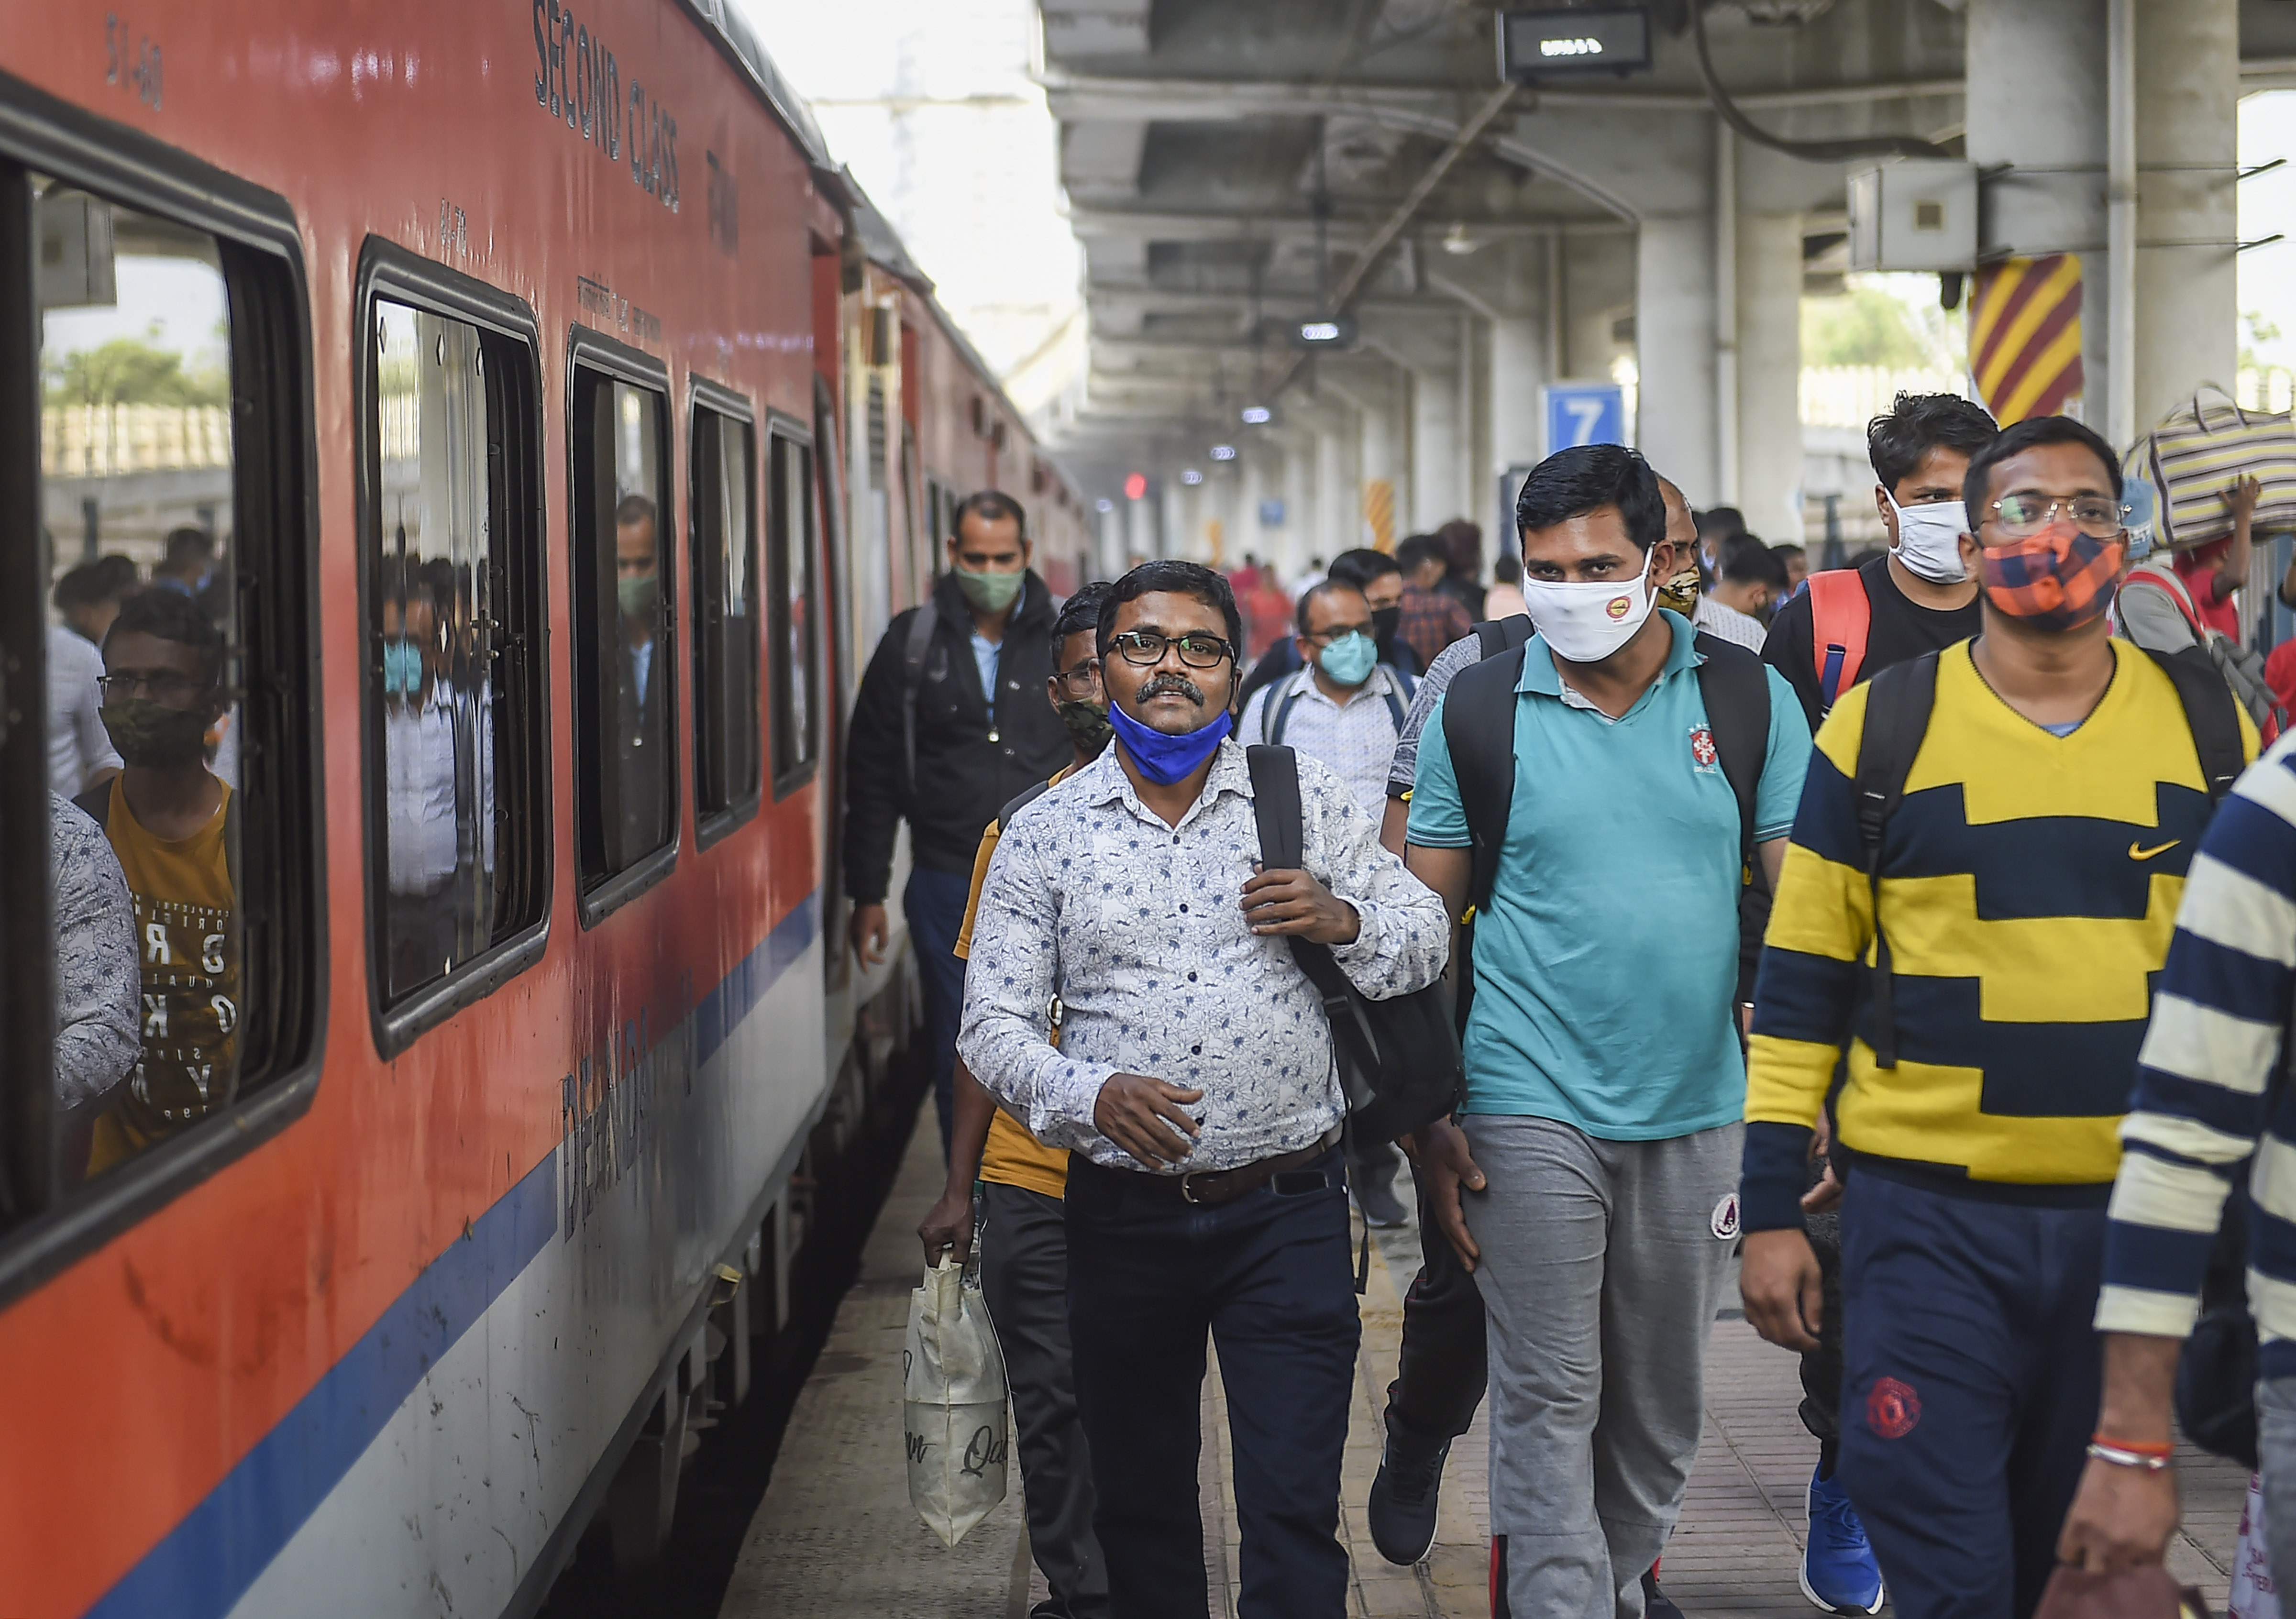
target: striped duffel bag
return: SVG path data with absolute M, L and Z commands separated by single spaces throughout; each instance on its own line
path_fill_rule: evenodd
M 2296 431 L 2288 414 L 2244 410 L 2212 384 L 2162 420 L 2147 436 L 2139 449 L 2162 499 L 2158 525 L 2160 541 L 2171 550 L 2185 551 L 2229 536 L 2233 530 L 2230 495 L 2241 478 L 2255 476 L 2263 486 L 2252 522 L 2252 532 L 2296 529 Z M 2210 391 L 2222 397 L 2203 400 Z

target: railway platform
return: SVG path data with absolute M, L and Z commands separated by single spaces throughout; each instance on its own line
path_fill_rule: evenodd
M 1046 1591 L 1029 1560 L 1016 1468 L 1006 1500 L 955 1549 L 943 1549 L 909 1508 L 901 1445 L 901 1353 L 908 1299 L 922 1263 L 913 1228 L 941 1182 L 930 1115 L 922 1117 L 827 1341 L 794 1408 L 762 1503 L 743 1541 L 720 1615 L 731 1619 L 1021 1619 Z M 1815 1447 L 1795 1414 L 1800 1391 L 1792 1356 L 1765 1345 L 1733 1309 L 1716 1323 L 1710 1355 L 1705 1431 L 1684 1512 L 1662 1566 L 1663 1587 L 1686 1614 L 1798 1619 L 1814 1611 L 1799 1592 L 1795 1572 L 1804 1533 L 1803 1498 Z M 1379 1455 L 1379 1415 L 1395 1366 L 1403 1289 L 1418 1264 L 1417 1231 L 1375 1231 L 1342 1493 L 1342 1533 L 1354 1558 L 1350 1619 L 1458 1619 L 1486 1615 L 1488 1518 L 1482 1419 L 1457 1443 L 1447 1472 L 1437 1543 L 1426 1562 L 1409 1570 L 1386 1564 L 1372 1548 L 1362 1509 Z M 2245 1478 L 2234 1466 L 2187 1449 L 2178 1457 L 2186 1525 L 2171 1550 L 2170 1570 L 2223 1611 Z M 1239 1580 L 1221 1386 L 1215 1356 L 1201 1394 L 1207 1443 L 1200 1485 L 1215 1619 L 1234 1614 Z

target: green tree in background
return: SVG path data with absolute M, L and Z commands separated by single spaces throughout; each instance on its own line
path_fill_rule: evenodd
M 1936 305 L 1933 276 L 1851 276 L 1846 291 L 1840 296 L 1804 298 L 1800 304 L 1801 364 L 1809 366 L 1853 365 L 1902 369 L 1957 370 L 1964 365 L 1964 318 Z M 1918 299 L 1906 294 L 1917 290 L 1928 294 Z M 1915 283 L 1901 291 L 1898 282 Z
M 45 401 L 53 405 L 136 404 L 181 406 L 226 404 L 228 398 L 228 383 L 218 370 L 186 371 L 181 354 L 135 337 L 114 338 L 94 348 L 74 351 L 45 367 Z

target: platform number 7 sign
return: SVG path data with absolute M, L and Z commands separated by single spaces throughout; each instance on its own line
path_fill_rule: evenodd
M 1550 454 L 1565 448 L 1591 444 L 1622 444 L 1626 442 L 1623 388 L 1612 382 L 1566 382 L 1548 385 L 1542 389 L 1546 437 L 1545 453 Z

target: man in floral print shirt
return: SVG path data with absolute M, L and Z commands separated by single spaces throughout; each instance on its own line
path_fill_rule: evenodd
M 1441 974 L 1450 931 L 1439 901 L 1378 844 L 1376 825 L 1334 773 L 1300 757 L 1304 871 L 1259 871 L 1250 776 L 1231 731 L 1240 618 L 1226 582 L 1195 564 L 1157 560 L 1120 579 L 1102 612 L 1099 642 L 1116 746 L 1013 816 L 989 870 L 976 924 L 959 1051 L 976 1077 L 1043 1141 L 1073 1149 L 1067 1196 L 1071 1328 L 1080 1407 L 1094 1460 L 1096 1520 L 1119 1619 L 1205 1612 L 1195 1421 L 1208 1331 L 1219 1345 L 1236 1461 L 1244 1618 L 1344 1614 L 1349 1560 L 1335 1536 L 1340 1467 L 1359 1329 L 1350 1273 L 1346 1193 L 1337 1132 L 1344 1110 L 1321 1001 L 1293 960 L 1287 935 L 1324 944 L 1360 991 L 1377 999 L 1423 989 Z M 1061 1045 L 1046 1040 L 1046 1010 L 1057 1002 Z

